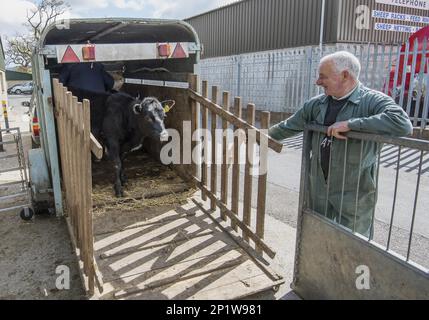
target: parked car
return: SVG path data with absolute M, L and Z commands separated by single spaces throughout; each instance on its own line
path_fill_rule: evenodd
M 8 89 L 8 93 L 11 94 L 31 94 L 33 91 L 33 82 L 26 82 L 26 83 L 15 85 L 12 87 Z
M 36 105 L 35 101 L 34 96 L 33 96 L 30 102 L 30 108 L 29 112 L 30 120 L 30 129 L 32 141 L 32 148 L 39 148 L 40 146 L 40 128 L 38 118 Z

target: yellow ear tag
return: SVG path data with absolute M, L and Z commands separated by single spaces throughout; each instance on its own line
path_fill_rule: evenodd
M 169 105 L 165 105 L 164 110 L 165 113 L 168 113 L 171 109 Z

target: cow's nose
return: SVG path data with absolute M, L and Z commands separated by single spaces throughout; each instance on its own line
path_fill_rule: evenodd
M 169 135 L 167 131 L 165 130 L 161 132 L 160 137 L 160 141 L 168 141 Z

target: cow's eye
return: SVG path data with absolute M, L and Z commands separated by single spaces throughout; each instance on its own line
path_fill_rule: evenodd
M 146 117 L 145 115 L 145 120 L 151 122 L 153 121 L 152 117 L 148 115 Z

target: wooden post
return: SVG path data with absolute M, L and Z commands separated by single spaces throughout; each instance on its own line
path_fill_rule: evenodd
M 72 187 L 74 202 L 73 206 L 75 211 L 75 222 L 76 238 L 79 245 L 79 249 L 82 249 L 82 238 L 81 231 L 79 227 L 80 217 L 79 210 L 80 212 L 79 185 L 79 162 L 81 156 L 79 148 L 78 131 L 78 121 L 77 116 L 78 108 L 77 103 L 78 101 L 76 96 L 72 96 L 72 102 L 71 106 L 72 116 L 72 131 L 73 151 L 72 155 L 73 161 L 73 176 L 74 182 Z
M 197 159 L 193 159 L 193 154 L 197 155 L 198 153 L 196 149 L 195 151 L 196 145 L 197 145 L 195 141 L 193 141 L 192 137 L 198 128 L 199 119 L 199 115 L 197 103 L 194 99 L 190 99 L 190 104 L 192 112 L 191 126 L 192 134 L 191 132 L 191 137 L 192 141 L 191 146 L 192 152 L 191 150 L 192 158 L 191 162 L 192 164 L 192 175 L 197 178 L 198 178 L 198 170 L 197 163 L 194 161 Z M 189 78 L 189 85 L 190 89 L 196 92 L 198 91 L 198 76 L 193 74 L 191 74 Z
M 251 219 L 251 210 L 252 194 L 252 190 L 253 176 L 250 171 L 251 167 L 250 157 L 253 157 L 254 151 L 254 145 L 253 141 L 249 141 L 249 130 L 246 133 L 247 138 L 246 149 L 245 179 L 244 182 L 243 217 L 243 221 L 246 225 L 250 227 Z M 247 122 L 251 125 L 255 124 L 255 104 L 248 104 L 247 109 Z M 249 237 L 244 232 L 243 239 L 247 242 L 249 241 Z
M 85 262 L 88 266 L 88 280 L 89 294 L 93 296 L 95 286 L 94 282 L 95 274 L 95 266 L 93 244 L 94 243 L 93 234 L 92 207 L 92 174 L 91 157 L 90 134 L 90 104 L 89 100 L 85 99 L 83 101 L 83 127 L 84 171 L 83 182 L 84 180 L 85 200 L 84 217 L 83 217 L 85 228 L 84 232 L 85 234 L 85 244 L 86 260 Z
M 76 128 L 77 133 L 76 138 L 77 143 L 76 150 L 80 157 L 76 157 L 77 173 L 77 196 L 78 202 L 77 206 L 78 214 L 78 228 L 80 237 L 81 245 L 81 255 L 84 262 L 84 271 L 87 276 L 89 275 L 89 270 L 87 261 L 88 257 L 86 248 L 85 219 L 85 204 L 86 198 L 85 194 L 86 192 L 84 180 L 85 175 L 84 168 L 85 162 L 83 158 L 84 152 L 83 148 L 84 146 L 84 136 L 83 132 L 84 128 L 83 107 L 81 102 L 77 102 L 76 98 L 76 121 L 77 119 Z
M 237 131 L 238 127 L 234 126 L 234 160 L 232 170 L 233 170 L 232 177 L 232 198 L 231 209 L 234 214 L 238 215 L 239 206 L 240 174 L 240 152 L 239 152 L 241 144 L 240 138 Z M 241 98 L 237 96 L 234 100 L 234 115 L 239 118 L 242 118 L 242 113 Z M 235 231 L 238 230 L 237 226 L 232 220 L 232 226 Z
M 207 172 L 208 150 L 208 131 L 207 133 L 208 126 L 208 110 L 205 106 L 201 105 L 202 119 L 202 128 L 204 132 L 203 153 L 202 157 L 201 172 L 201 181 L 203 185 L 207 186 Z M 202 85 L 202 96 L 205 98 L 209 97 L 208 96 L 208 82 L 203 80 Z M 205 201 L 207 200 L 207 196 L 205 192 L 203 190 L 202 193 L 202 200 Z
M 227 207 L 228 203 L 228 184 L 229 180 L 228 173 L 228 144 L 227 131 L 229 123 L 226 119 L 222 119 L 223 139 L 223 143 L 222 141 L 223 149 L 222 147 L 223 153 L 221 170 L 221 200 Z M 230 107 L 229 102 L 229 92 L 223 92 L 223 97 L 222 106 L 225 111 L 229 111 Z M 225 213 L 221 210 L 221 216 L 224 221 L 226 221 L 227 217 Z
M 217 193 L 217 151 L 216 153 L 217 147 L 217 140 L 216 136 L 217 122 L 217 116 L 215 112 L 211 112 L 211 126 L 212 146 L 212 150 L 211 173 L 211 191 L 216 197 Z M 212 89 L 212 99 L 211 99 L 213 103 L 217 104 L 218 88 L 217 86 L 213 86 Z M 216 203 L 213 199 L 211 202 L 211 210 L 216 210 Z
M 75 202 L 74 197 L 73 186 L 75 185 L 74 174 L 75 166 L 74 168 L 73 155 L 74 151 L 73 126 L 72 98 L 72 93 L 68 91 L 66 94 L 66 102 L 65 109 L 67 117 L 68 134 L 67 134 L 69 150 L 68 155 L 68 168 L 70 168 L 69 177 L 70 188 L 69 189 L 70 191 L 68 196 L 69 200 L 69 209 L 70 219 L 73 229 L 77 247 L 77 248 L 81 249 L 77 237 L 77 231 L 75 227 L 76 226 L 75 205 L 74 207 Z
M 62 119 L 63 128 L 64 136 L 64 142 L 70 142 L 69 137 L 68 117 L 67 110 L 66 105 L 67 107 L 67 88 L 61 85 L 60 115 L 61 113 Z M 70 184 L 70 178 L 71 176 L 70 171 L 70 167 L 69 156 L 70 148 L 64 147 L 67 145 L 62 145 L 64 146 L 60 146 L 60 149 L 64 149 L 64 159 L 65 169 L 63 172 L 63 180 L 67 190 L 69 190 Z M 71 219 L 71 213 L 69 191 L 66 195 L 66 202 L 68 213 Z
M 263 141 L 263 138 L 261 136 L 259 148 L 260 160 L 259 168 L 258 191 L 257 211 L 256 224 L 256 233 L 259 238 L 264 239 L 265 222 L 266 206 L 266 199 L 267 177 L 267 170 L 268 148 L 268 141 Z M 262 112 L 261 117 L 261 130 L 268 130 L 270 123 L 270 112 Z M 257 248 L 258 252 L 262 252 L 262 250 L 258 245 Z

